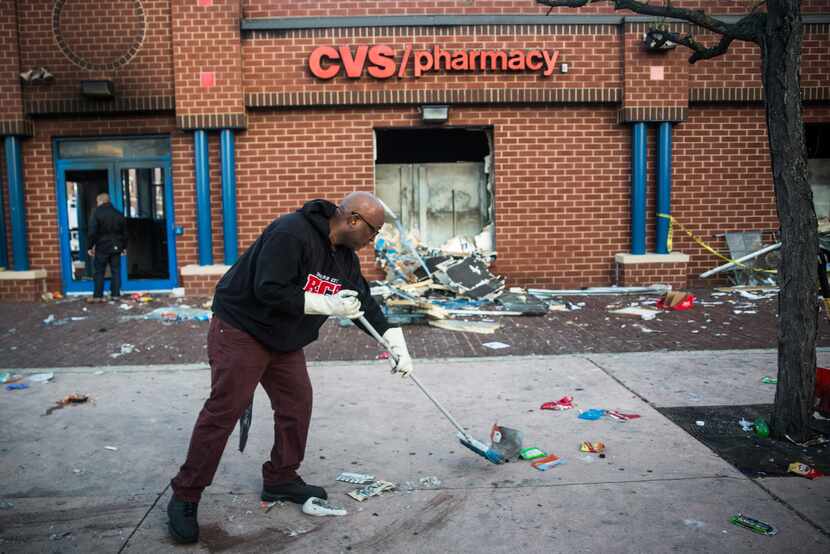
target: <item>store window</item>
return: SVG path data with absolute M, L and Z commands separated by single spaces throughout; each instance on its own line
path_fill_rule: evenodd
M 830 220 L 830 124 L 824 123 L 820 124 L 806 124 L 805 129 L 805 138 L 807 147 L 808 181 L 812 190 L 814 206 L 817 218 L 821 220 Z
M 490 130 L 479 128 L 452 128 L 430 129 L 376 129 L 375 189 L 377 194 L 399 217 L 403 226 L 422 244 L 438 249 L 449 240 L 461 237 L 488 250 L 494 250 L 493 239 L 494 234 L 491 139 Z

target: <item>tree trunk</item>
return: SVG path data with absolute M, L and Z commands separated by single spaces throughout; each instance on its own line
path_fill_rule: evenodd
M 811 190 L 806 179 L 806 158 L 800 94 L 800 58 L 802 38 L 802 20 L 798 0 L 770 0 L 767 4 L 768 13 L 765 31 L 761 45 L 768 135 L 782 245 L 779 272 L 780 291 L 778 301 L 778 382 L 770 433 L 774 438 L 783 439 L 785 434 L 799 441 L 805 440 L 810 434 L 809 426 L 813 410 L 816 357 L 815 347 L 818 321 L 817 280 L 817 225 Z

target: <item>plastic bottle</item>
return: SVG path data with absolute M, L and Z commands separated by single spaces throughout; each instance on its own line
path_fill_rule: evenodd
M 756 435 L 762 438 L 767 438 L 769 435 L 769 429 L 768 425 L 763 418 L 758 417 L 755 421 L 754 424 Z

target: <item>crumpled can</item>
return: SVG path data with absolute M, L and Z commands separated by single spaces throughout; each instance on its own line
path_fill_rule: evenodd
M 552 410 L 557 411 L 568 410 L 574 408 L 573 400 L 573 396 L 565 396 L 560 399 L 556 401 L 552 401 L 544 403 L 540 406 L 540 410 Z

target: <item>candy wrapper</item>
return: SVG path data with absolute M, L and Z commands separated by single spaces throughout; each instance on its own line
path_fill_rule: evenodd
M 607 410 L 606 415 L 618 421 L 628 421 L 634 419 L 642 417 L 639 414 L 625 413 L 614 410 Z
M 381 480 L 377 480 L 370 483 L 360 489 L 355 490 L 348 493 L 347 494 L 354 499 L 361 502 L 370 497 L 378 495 L 386 491 L 392 490 L 397 486 L 393 483 Z
M 776 528 L 764 522 L 744 515 L 740 513 L 730 517 L 730 522 L 737 526 L 745 528 L 755 533 L 765 535 L 774 535 L 778 532 Z
M 540 410 L 550 410 L 559 411 L 568 410 L 574 408 L 573 400 L 573 396 L 566 396 L 556 401 L 547 402 L 541 405 Z
M 799 475 L 812 480 L 813 479 L 820 477 L 824 475 L 822 472 L 803 463 L 799 462 L 794 462 L 788 465 L 788 470 L 790 472 Z
M 531 465 L 536 469 L 541 471 L 545 471 L 551 468 L 564 462 L 564 461 L 557 456 L 552 454 L 549 455 L 531 462 Z
M 605 452 L 605 447 L 604 443 L 600 442 L 591 443 L 587 441 L 582 441 L 579 448 L 581 452 L 595 453 L 599 454 Z
M 520 450 L 520 458 L 527 460 L 533 460 L 544 457 L 547 453 L 536 447 L 530 447 Z

